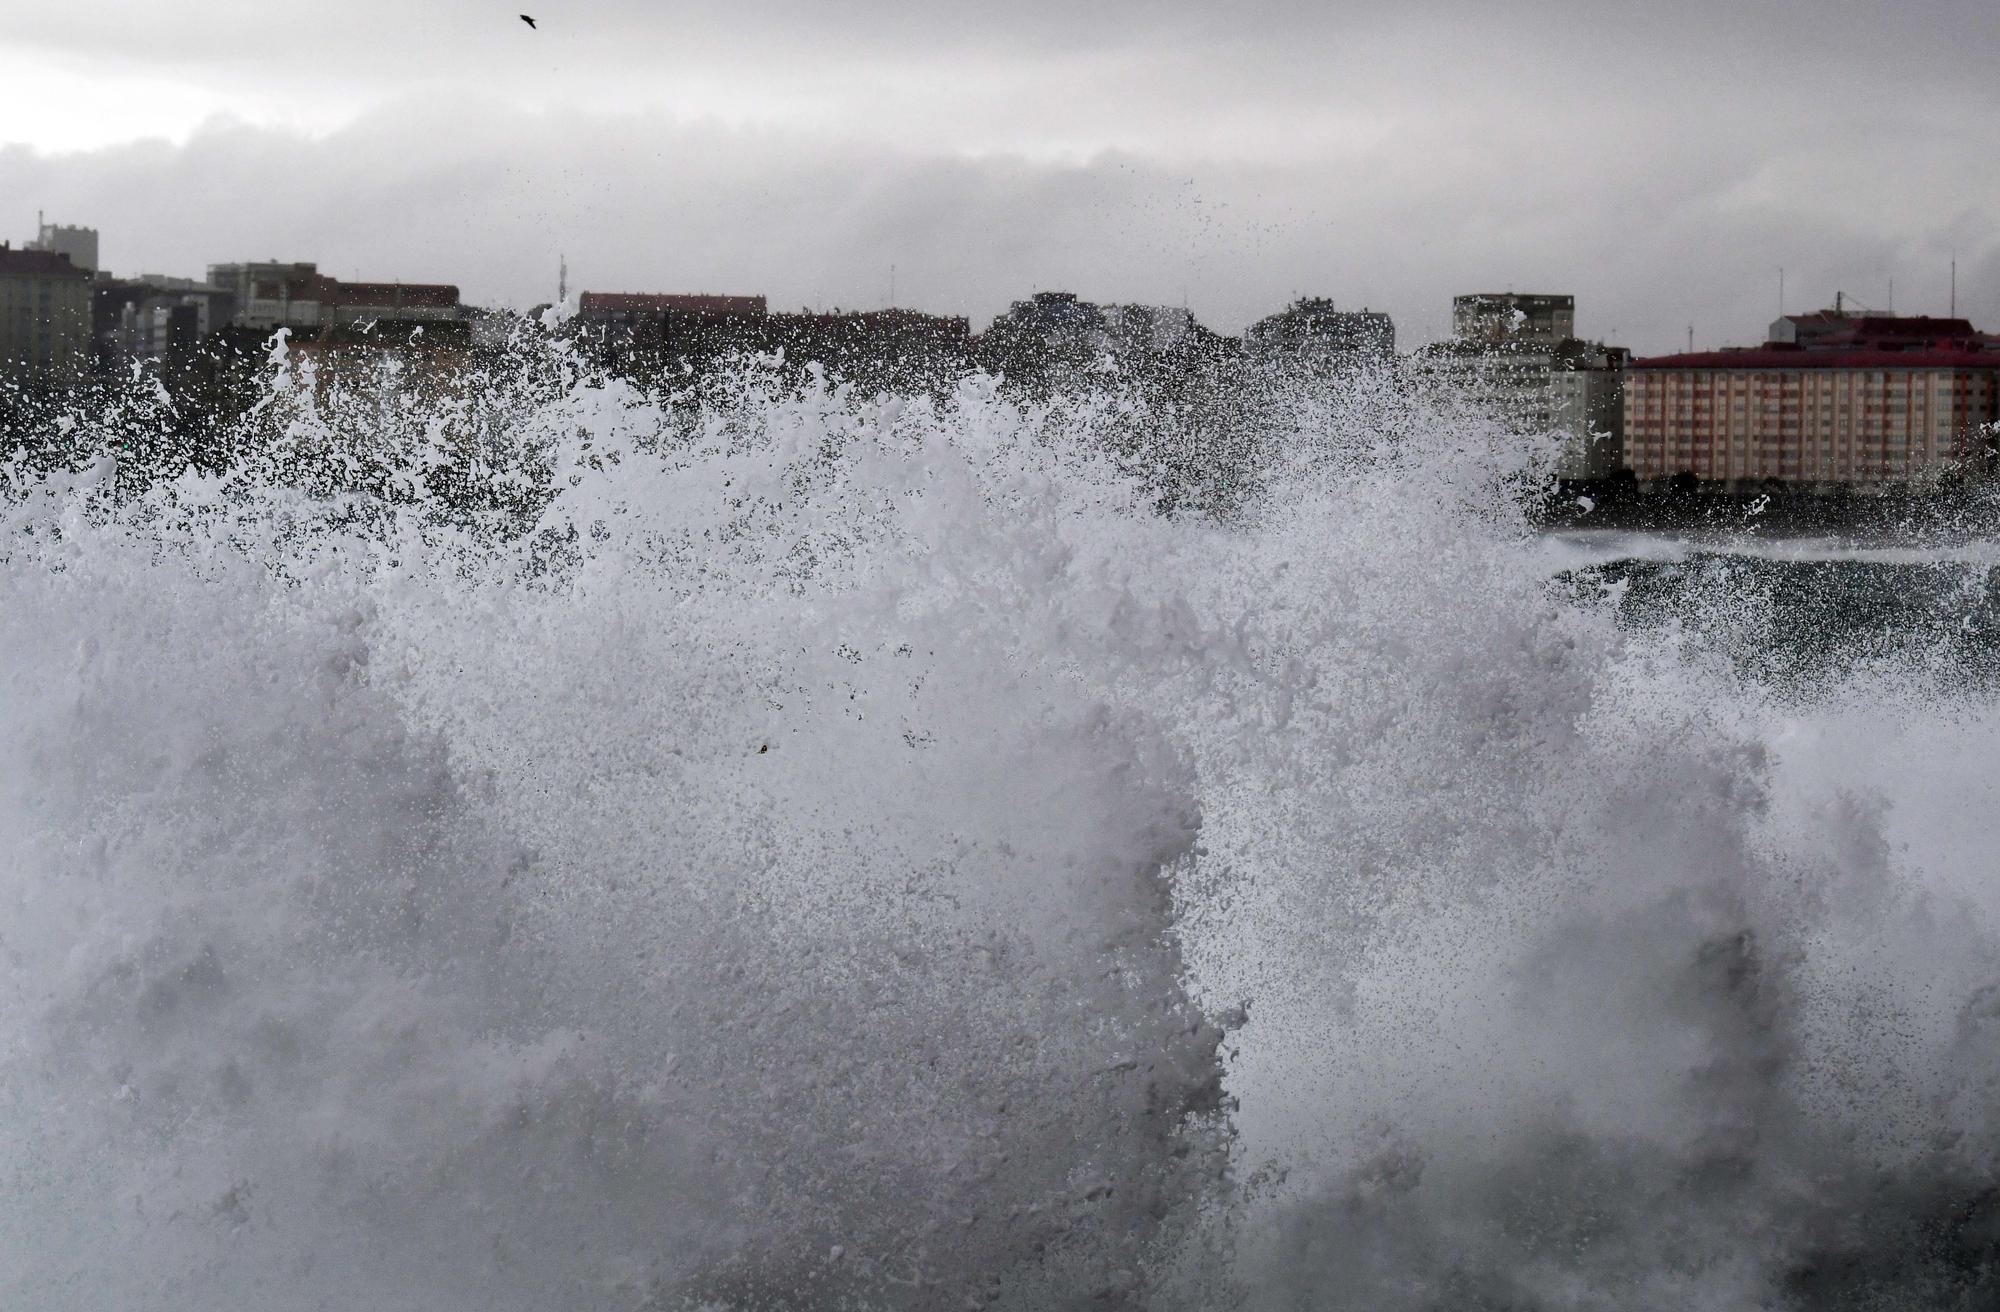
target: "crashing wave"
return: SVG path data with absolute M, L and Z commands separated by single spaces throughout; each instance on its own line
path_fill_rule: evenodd
M 884 396 L 767 360 L 712 379 L 636 387 L 531 334 L 504 359 L 453 375 L 343 381 L 278 349 L 257 406 L 227 430 L 202 429 L 145 390 L 21 422 L 1 521 L 1 1129 L 0 1288 L 9 1306 L 223 1308 L 1344 1307 L 1379 1309 L 1983 1306 L 1995 1293 L 2000 906 L 1984 856 L 1994 704 L 1942 665 L 1870 652 L 1801 690 L 1741 660 L 1743 597 L 1692 574 L 1661 623 L 1632 623 L 1620 579 L 1552 574 L 1524 510 L 1551 453 L 1389 373 L 1285 378 L 1246 367 L 1166 398 L 1113 381 L 1030 400 L 980 377 Z

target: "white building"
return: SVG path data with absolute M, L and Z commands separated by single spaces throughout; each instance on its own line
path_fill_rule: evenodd
M 223 289 L 233 296 L 234 324 L 261 329 L 317 327 L 320 323 L 319 278 L 316 263 L 283 263 L 272 261 L 213 265 L 208 270 L 207 284 Z
M 1625 464 L 1623 388 L 1630 351 L 1574 338 L 1574 297 L 1501 293 L 1462 296 L 1454 298 L 1454 339 L 1427 349 L 1424 358 L 1436 375 L 1470 392 L 1509 427 L 1525 434 L 1559 433 L 1566 443 L 1556 471 L 1560 479 L 1607 479 Z

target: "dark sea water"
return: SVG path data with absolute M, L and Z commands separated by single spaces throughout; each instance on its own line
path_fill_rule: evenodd
M 2000 658 L 2000 540 L 1962 539 L 1944 543 L 1889 539 L 1693 537 L 1672 533 L 1568 532 L 1552 535 L 1547 549 L 1568 584 L 1614 596 L 1622 618 L 1639 629 L 1679 624 L 1735 654 L 1746 673 L 1801 688 L 1863 662 L 1918 663 L 1954 672 L 1962 685 L 1992 686 Z
M 1538 532 L 1526 508 L 1549 456 L 1443 398 L 1349 381 L 1279 380 L 1199 414 L 1101 394 L 1026 401 L 978 378 L 933 395 L 874 395 L 757 370 L 696 395 L 641 391 L 534 341 L 471 387 L 342 393 L 282 355 L 226 468 L 162 473 L 176 430 L 155 400 L 51 418 L 0 494 L 0 1307 L 208 1312 L 859 1308 L 1541 1310 L 1990 1308 L 2000 1303 L 2000 717 L 1987 546 L 1734 545 Z

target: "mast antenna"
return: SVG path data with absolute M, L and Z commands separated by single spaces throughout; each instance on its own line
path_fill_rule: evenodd
M 559 280 L 557 304 L 562 307 L 567 304 L 567 273 L 566 254 L 559 254 Z

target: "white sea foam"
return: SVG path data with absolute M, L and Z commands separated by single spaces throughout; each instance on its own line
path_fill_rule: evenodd
M 1698 624 L 1622 624 L 1613 596 L 1567 585 L 1514 501 L 1543 454 L 1395 380 L 1264 382 L 1223 429 L 1105 395 L 1023 408 L 975 379 L 942 398 L 877 398 L 752 370 L 730 387 L 663 402 L 530 343 L 519 362 L 455 398 L 329 398 L 287 372 L 232 474 L 148 484 L 109 458 L 76 474 L 14 473 L 0 576 L 0 1109 L 0 1303 L 35 1308 L 1063 1307 L 1693 1308 L 1974 1305 L 1993 1291 L 2000 899 L 1991 878 L 1995 705 L 1924 662 L 1862 662 L 1806 694 L 1764 686 Z M 72 426 L 111 450 L 158 417 L 138 402 Z M 489 509 L 444 504 L 406 472 L 469 469 Z M 1741 603 L 1692 588 L 1691 618 Z

